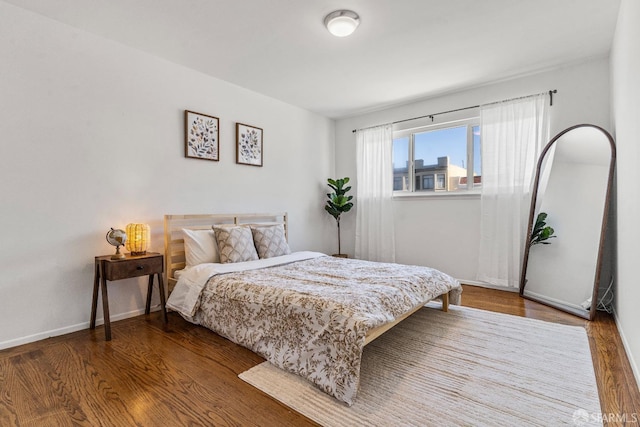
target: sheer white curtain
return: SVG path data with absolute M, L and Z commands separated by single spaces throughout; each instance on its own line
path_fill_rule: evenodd
M 540 154 L 549 137 L 548 106 L 548 95 L 543 94 L 535 96 L 483 106 L 481 108 L 482 171 L 481 228 L 478 279 L 498 286 L 517 288 L 519 283 L 522 259 L 526 237 L 532 186 L 535 175 L 535 169 Z
M 393 165 L 392 150 L 393 138 L 391 124 L 357 131 L 356 136 L 357 148 L 356 152 L 357 172 L 355 258 L 374 261 L 387 262 L 395 262 L 395 250 L 394 227 L 392 196 L 393 188 Z

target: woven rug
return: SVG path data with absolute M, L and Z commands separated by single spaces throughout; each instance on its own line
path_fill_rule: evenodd
M 304 379 L 277 368 L 266 362 L 240 374 L 240 378 L 323 426 L 403 426 L 407 425 L 424 426 L 525 426 L 590 425 L 601 411 L 588 340 L 584 329 L 452 305 L 448 314 L 434 308 L 424 308 L 367 346 L 363 356 L 360 387 L 354 405 L 349 407 L 320 391 Z

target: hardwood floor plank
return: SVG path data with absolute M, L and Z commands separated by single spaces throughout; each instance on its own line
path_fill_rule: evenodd
M 90 341 L 74 340 L 47 347 L 45 352 L 54 364 L 60 371 L 65 373 L 64 379 L 69 386 L 69 392 L 78 397 L 80 404 L 88 418 L 90 425 L 137 425 L 138 420 L 131 412 L 131 407 L 135 408 L 136 398 L 128 385 L 130 381 L 124 381 L 130 377 L 122 375 L 123 371 L 128 366 L 126 358 L 109 350 L 103 353 L 90 347 Z
M 205 334 L 193 340 L 183 341 L 179 347 L 167 341 L 173 341 L 175 335 L 159 329 L 149 328 L 146 336 L 148 345 L 143 351 L 147 353 L 145 364 L 157 364 L 165 378 L 172 378 L 170 385 L 176 387 L 187 381 L 189 398 L 183 402 L 188 411 L 194 399 L 204 403 L 201 410 L 208 413 L 215 425 L 226 425 L 233 419 L 242 420 L 242 425 L 300 425 L 297 417 L 288 420 L 289 409 L 281 405 L 276 409 L 271 398 L 261 393 L 257 396 L 254 388 L 238 378 L 236 375 L 265 360 L 248 350 L 202 328 L 190 329 L 198 335 Z M 237 396 L 233 407 L 227 404 L 231 396 Z M 131 348 L 127 352 L 137 352 L 142 346 L 137 346 L 138 350 Z M 261 422 L 256 423 L 256 417 L 259 413 Z M 170 348 L 170 355 L 163 352 Z M 248 363 L 237 363 L 245 359 Z M 207 406 L 214 408 L 213 412 Z M 138 332 L 132 331 L 134 336 Z M 122 340 L 126 343 L 131 340 Z
M 20 388 L 15 375 L 16 371 L 11 365 L 11 361 L 9 357 L 0 359 L 0 425 L 5 426 L 14 425 L 18 425 L 20 418 L 14 400 L 16 397 L 16 390 Z
M 86 416 L 75 398 L 67 392 L 67 385 L 61 378 L 61 373 L 52 366 L 44 350 L 34 350 L 12 357 L 9 361 L 14 372 L 16 381 L 12 390 L 16 395 L 11 399 L 15 404 L 16 411 L 20 417 L 30 420 L 44 419 L 59 416 L 62 412 L 70 422 L 69 425 L 88 425 Z
M 239 379 L 238 374 L 262 362 L 262 358 L 204 328 L 190 324 L 175 313 L 169 313 L 169 325 L 163 324 L 158 312 L 112 323 L 113 341 L 105 342 L 103 328 L 78 332 L 0 351 L 0 426 L 78 425 L 105 426 L 212 426 L 303 426 L 316 424 Z M 521 298 L 514 293 L 464 285 L 463 305 L 488 310 L 571 325 L 585 326 L 589 338 L 603 414 L 610 425 L 621 425 L 620 416 L 627 414 L 628 419 L 640 413 L 640 394 L 613 318 L 600 312 L 593 323 Z
M 137 344 L 145 341 L 133 341 L 131 346 L 125 345 L 128 341 L 124 335 L 125 330 L 118 330 L 119 335 L 124 339 L 103 344 L 99 343 L 90 343 L 86 345 L 75 343 L 72 348 L 85 366 L 85 372 L 77 371 L 74 378 L 70 380 L 86 387 L 95 379 L 100 379 L 92 384 L 95 394 L 88 396 L 86 404 L 92 408 L 93 418 L 100 420 L 104 415 L 116 413 L 125 420 L 121 425 L 162 425 L 168 418 L 186 425 L 207 425 L 211 423 L 203 413 L 186 411 L 179 404 L 169 393 L 167 388 L 170 378 L 154 364 L 148 364 L 142 349 L 130 351 Z M 112 426 L 117 420 L 103 423 Z M 171 405 L 164 404 L 171 401 Z M 105 404 L 109 409 L 105 411 Z

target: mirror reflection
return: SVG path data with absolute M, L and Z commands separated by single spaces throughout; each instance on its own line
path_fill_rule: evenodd
M 592 125 L 578 125 L 565 130 L 552 139 L 545 148 L 538 163 L 530 213 L 527 246 L 525 250 L 520 288 L 520 295 L 589 319 L 594 316 L 597 300 L 597 291 L 600 279 L 604 239 L 615 155 L 615 148 L 612 137 L 603 129 Z

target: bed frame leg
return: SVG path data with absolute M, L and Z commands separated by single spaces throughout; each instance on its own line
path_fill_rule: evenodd
M 448 292 L 444 294 L 443 293 L 441 297 L 442 299 L 442 311 L 447 312 L 448 312 L 449 304 L 449 296 Z

